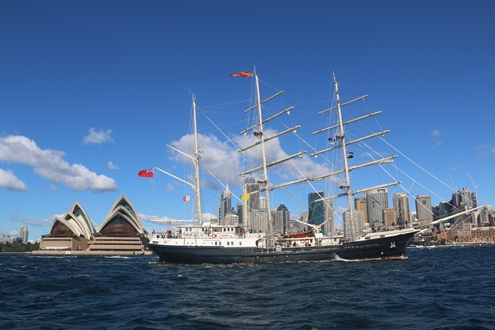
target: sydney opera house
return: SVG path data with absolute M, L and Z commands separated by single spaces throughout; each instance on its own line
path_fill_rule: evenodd
M 140 219 L 134 207 L 126 197 L 122 194 L 117 200 L 111 208 L 105 220 L 101 226 L 94 228 L 88 215 L 82 206 L 76 200 L 71 210 L 67 212 L 61 217 L 55 218 L 51 226 L 49 234 L 43 236 L 40 243 L 40 249 L 32 254 L 56 255 L 61 254 L 86 255 L 148 255 L 152 253 L 147 249 L 148 240 Z

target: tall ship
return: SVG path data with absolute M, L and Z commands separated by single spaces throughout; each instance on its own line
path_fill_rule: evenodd
M 312 262 L 331 261 L 337 259 L 355 260 L 378 259 L 398 259 L 406 257 L 406 250 L 410 241 L 419 230 L 408 226 L 399 226 L 379 232 L 365 227 L 363 212 L 354 209 L 352 200 L 355 195 L 397 184 L 397 182 L 353 190 L 350 172 L 363 168 L 392 162 L 396 156 L 382 158 L 358 165 L 350 165 L 349 161 L 354 155 L 347 149 L 350 145 L 386 134 L 389 131 L 383 131 L 353 140 L 346 135 L 346 125 L 377 115 L 379 112 L 344 121 L 341 109 L 346 105 L 364 99 L 367 95 L 341 104 L 339 93 L 339 85 L 335 76 L 334 83 L 336 105 L 320 112 L 322 114 L 332 111 L 337 119 L 335 124 L 312 133 L 316 135 L 324 132 L 333 131 L 331 147 L 311 153 L 313 157 L 331 152 L 339 154 L 342 160 L 343 168 L 315 177 L 304 177 L 292 181 L 274 184 L 270 181 L 268 168 L 304 156 L 305 150 L 274 161 L 267 162 L 266 142 L 300 128 L 295 126 L 275 134 L 264 128 L 270 121 L 290 111 L 293 107 L 288 108 L 268 118 L 264 118 L 262 105 L 280 94 L 281 92 L 261 101 L 259 78 L 254 70 L 231 75 L 254 78 L 255 90 L 255 103 L 244 112 L 256 118 L 254 124 L 244 130 L 240 134 L 253 134 L 256 138 L 256 142 L 239 150 L 240 153 L 250 149 L 258 149 L 260 153 L 261 165 L 247 170 L 241 176 L 258 173 L 256 181 L 256 191 L 245 191 L 242 196 L 245 201 L 254 193 L 263 198 L 265 212 L 256 212 L 256 221 L 263 224 L 263 230 L 253 230 L 253 224 L 246 221 L 240 224 L 214 223 L 203 223 L 201 196 L 200 148 L 198 142 L 198 133 L 196 115 L 196 101 L 193 95 L 193 128 L 195 150 L 193 155 L 188 155 L 180 151 L 176 150 L 190 159 L 194 166 L 195 172 L 194 183 L 183 180 L 157 167 L 156 169 L 181 181 L 191 187 L 194 191 L 197 217 L 196 223 L 179 225 L 176 232 L 156 233 L 150 234 L 149 248 L 159 256 L 159 262 L 166 263 L 200 264 L 204 263 L 217 264 L 248 263 L 252 264 L 265 263 Z M 307 182 L 316 182 L 337 176 L 342 179 L 338 180 L 339 193 L 326 197 L 317 194 L 316 200 L 329 204 L 331 211 L 335 211 L 329 201 L 342 198 L 346 200 L 347 209 L 343 214 L 343 233 L 339 234 L 332 232 L 323 234 L 321 230 L 324 223 L 318 225 L 303 223 L 311 229 L 301 233 L 283 233 L 274 230 L 274 220 L 270 205 L 271 193 L 278 189 Z M 249 208 L 249 203 L 244 202 L 244 208 Z

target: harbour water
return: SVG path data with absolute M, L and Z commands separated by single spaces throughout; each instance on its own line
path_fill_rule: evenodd
M 278 264 L 260 265 L 159 265 L 155 256 L 129 257 L 36 256 L 28 254 L 0 254 L 0 329 L 243 329 L 495 329 L 495 246 L 425 249 L 409 249 L 407 260 L 377 261 Z

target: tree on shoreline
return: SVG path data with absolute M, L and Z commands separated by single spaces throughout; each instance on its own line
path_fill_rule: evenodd
M 39 243 L 33 243 L 35 244 L 29 243 L 24 244 L 18 243 L 6 243 L 4 244 L 0 244 L 0 252 L 29 252 L 40 249 L 39 248 Z

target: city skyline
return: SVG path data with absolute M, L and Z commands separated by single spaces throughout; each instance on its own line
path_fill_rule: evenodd
M 137 178 L 138 171 L 158 167 L 185 179 L 190 179 L 183 157 L 166 146 L 186 152 L 192 140 L 190 114 L 192 96 L 196 95 L 203 180 L 203 210 L 208 217 L 217 213 L 219 197 L 227 184 L 233 195 L 232 204 L 235 208 L 243 191 L 241 173 L 247 166 L 237 148 L 251 137 L 238 134 L 246 128 L 244 111 L 252 105 L 252 78 L 233 77 L 229 74 L 256 69 L 261 81 L 261 96 L 265 98 L 280 90 L 285 93 L 266 104 L 266 115 L 294 105 L 294 109 L 273 121 L 276 125 L 267 135 L 295 125 L 301 125 L 296 134 L 309 143 L 305 144 L 289 133 L 269 146 L 271 157 L 307 150 L 307 154 L 294 160 L 306 176 L 315 177 L 327 169 L 322 157 L 310 157 L 313 148 L 330 147 L 326 136 L 316 137 L 311 133 L 327 125 L 329 118 L 317 114 L 330 106 L 334 73 L 339 79 L 342 101 L 369 94 L 365 101 L 345 108 L 344 119 L 382 110 L 381 115 L 348 127 L 359 138 L 362 132 L 389 129 L 384 146 L 374 146 L 377 155 L 399 154 L 396 163 L 405 173 L 392 171 L 412 195 L 430 195 L 434 206 L 464 186 L 477 194 L 479 205 L 495 204 L 493 163 L 495 158 L 495 142 L 490 115 L 495 107 L 495 46 L 491 41 L 495 25 L 492 15 L 495 5 L 487 0 L 467 3 L 442 0 L 430 3 L 410 1 L 287 2 L 281 15 L 280 3 L 260 1 L 233 4 L 198 2 L 126 2 L 2 1 L 0 39 L 0 109 L 4 115 L 0 124 L 0 235 L 18 236 L 21 225 L 27 225 L 32 240 L 48 232 L 53 219 L 69 210 L 75 200 L 84 205 L 94 224 L 105 220 L 108 206 L 123 193 L 133 201 L 147 231 L 167 229 L 150 219 L 193 219 L 194 203 L 181 200 L 194 192 L 188 187 L 158 172 L 153 178 Z M 283 203 L 295 219 L 307 211 L 308 186 L 275 193 L 270 202 L 274 207 Z M 294 168 L 274 167 L 276 181 L 301 175 Z M 353 162 L 370 153 L 359 146 L 352 146 Z M 355 175 L 356 182 L 367 188 L 371 176 Z M 314 189 L 332 195 L 335 191 L 322 183 Z M 335 209 L 342 215 L 342 205 L 335 203 Z M 336 225 L 342 226 L 342 219 L 335 217 Z M 422 170 L 407 160 L 414 160 Z

